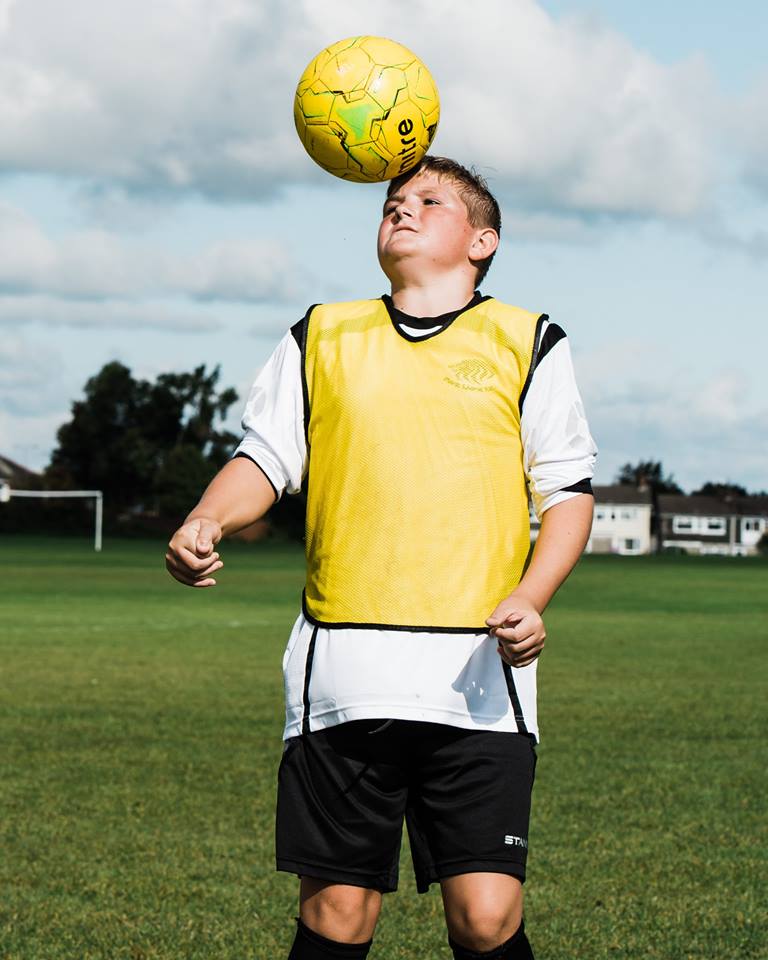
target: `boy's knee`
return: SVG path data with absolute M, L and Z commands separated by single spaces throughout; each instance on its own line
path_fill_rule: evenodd
M 452 923 L 449 927 L 451 938 L 461 944 L 475 951 L 482 952 L 492 950 L 508 939 L 515 931 L 520 924 L 510 923 L 509 913 L 498 910 L 469 909 L 462 912 L 457 922 Z
M 447 926 L 451 939 L 473 951 L 481 952 L 493 950 L 513 936 L 521 925 L 523 896 L 521 884 L 512 878 L 499 875 L 498 881 L 485 877 L 475 884 L 466 876 L 467 882 L 456 884 L 453 890 L 444 890 Z
M 349 885 L 331 883 L 303 878 L 301 888 L 301 903 L 300 914 L 302 922 L 317 933 L 332 940 L 348 943 L 363 942 L 372 938 L 380 911 L 381 895 L 378 891 Z

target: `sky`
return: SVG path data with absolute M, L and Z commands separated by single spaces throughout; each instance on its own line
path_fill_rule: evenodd
M 441 120 L 432 150 L 478 168 L 503 206 L 502 245 L 482 291 L 550 317 L 567 331 L 593 434 L 600 449 L 596 480 L 608 484 L 624 462 L 655 459 L 688 491 L 708 480 L 739 482 L 751 490 L 768 489 L 768 57 L 768 5 L 752 0 L 736 4 L 618 0 L 455 0 L 326 1 L 230 0 L 0 0 L 0 453 L 34 470 L 44 467 L 85 381 L 111 359 L 125 363 L 137 377 L 220 364 L 222 386 L 235 386 L 244 402 L 250 383 L 284 332 L 315 302 L 379 296 L 388 289 L 374 252 L 384 187 L 343 182 L 325 173 L 306 156 L 293 128 L 292 103 L 296 82 L 309 60 L 330 42 L 361 33 L 389 36 L 411 48 L 429 66 L 441 94 Z

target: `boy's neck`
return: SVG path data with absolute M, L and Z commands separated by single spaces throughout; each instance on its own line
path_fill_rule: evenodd
M 474 284 L 463 276 L 455 282 L 423 285 L 404 284 L 400 286 L 393 281 L 391 295 L 394 306 L 405 314 L 415 317 L 436 317 L 462 308 L 472 299 L 475 289 Z

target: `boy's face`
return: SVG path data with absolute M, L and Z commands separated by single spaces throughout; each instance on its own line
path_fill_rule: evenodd
M 400 186 L 385 202 L 383 216 L 378 233 L 378 251 L 379 261 L 386 275 L 392 280 L 396 277 L 442 273 L 458 268 L 472 267 L 470 256 L 476 237 L 481 231 L 469 223 L 467 209 L 455 185 L 449 180 L 427 171 L 413 177 Z

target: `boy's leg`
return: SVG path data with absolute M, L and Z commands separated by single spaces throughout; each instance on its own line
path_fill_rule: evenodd
M 457 960 L 529 960 L 533 957 L 522 927 L 522 885 L 527 857 L 530 804 L 536 758 L 534 744 L 528 735 L 486 731 L 464 730 L 433 725 L 431 734 L 421 738 L 426 750 L 420 759 L 419 776 L 409 797 L 408 826 L 418 890 L 423 893 L 436 880 L 441 883 L 450 942 Z
M 276 831 L 278 868 L 301 876 L 299 927 L 288 960 L 361 960 L 367 956 L 382 901 L 382 893 L 396 889 L 403 816 L 407 798 L 407 774 L 401 769 L 399 745 L 389 743 L 385 733 L 378 733 L 382 720 L 351 722 L 297 737 L 286 744 L 279 776 Z
M 523 928 L 522 917 L 523 896 L 522 885 L 516 877 L 502 874 L 480 872 L 463 874 L 443 879 L 441 885 L 450 945 L 457 960 L 473 960 L 483 958 L 490 960 L 533 960 L 533 954 Z

